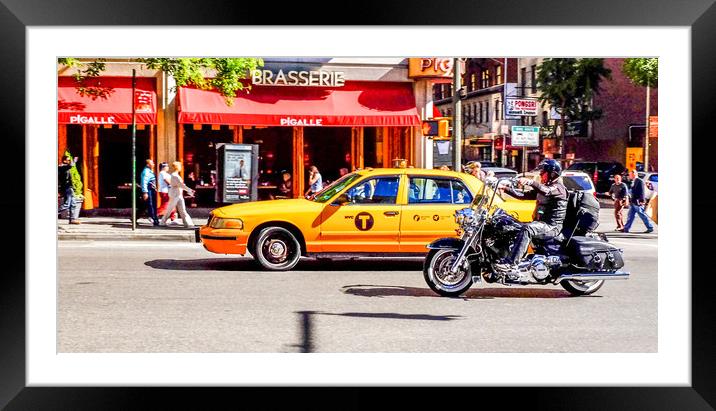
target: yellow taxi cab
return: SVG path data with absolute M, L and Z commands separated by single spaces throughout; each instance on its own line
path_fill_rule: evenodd
M 289 270 L 297 264 L 301 256 L 340 255 L 361 256 L 390 255 L 422 255 L 427 253 L 426 245 L 438 238 L 457 235 L 454 212 L 469 205 L 482 188 L 482 182 L 472 175 L 451 171 L 410 168 L 361 169 L 342 177 L 309 199 L 284 199 L 235 204 L 214 209 L 207 224 L 199 228 L 198 238 L 207 250 L 214 253 L 244 255 L 248 252 L 265 268 L 271 270 Z M 514 199 L 508 196 L 495 196 L 495 205 L 512 214 L 521 221 L 531 221 L 535 202 Z

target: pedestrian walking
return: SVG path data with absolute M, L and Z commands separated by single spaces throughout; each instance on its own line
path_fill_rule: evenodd
M 318 169 L 315 165 L 311 165 L 309 169 L 309 178 L 308 185 L 309 183 L 309 188 L 306 193 L 306 197 L 312 195 L 322 190 L 323 184 L 322 177 Z
M 70 154 L 66 153 L 63 157 L 60 165 L 58 165 L 58 197 L 62 197 L 62 202 L 58 208 L 58 218 L 64 210 L 68 210 L 68 218 L 69 224 L 81 224 L 79 220 L 79 213 L 82 202 L 81 192 L 82 188 L 82 183 L 75 166 L 77 158 L 73 160 Z
M 140 176 L 142 194 L 142 198 L 145 202 L 146 210 L 149 218 L 154 226 L 159 226 L 159 220 L 157 216 L 156 201 L 157 186 L 155 174 L 153 170 L 155 165 L 153 159 L 147 159 L 145 167 Z
M 163 217 L 166 211 L 169 200 L 169 189 L 171 181 L 171 176 L 168 171 L 169 169 L 168 163 L 162 162 L 159 167 L 159 193 L 161 204 L 157 210 L 157 214 L 159 218 Z M 176 217 L 176 211 L 171 211 L 170 216 L 170 221 L 174 221 Z
M 629 177 L 632 182 L 629 198 L 629 209 L 626 223 L 623 232 L 627 233 L 629 232 L 634 221 L 635 215 L 638 215 L 647 229 L 644 233 L 649 233 L 653 232 L 653 225 L 649 219 L 645 212 L 645 185 L 643 180 L 639 179 L 636 170 L 629 170 Z
M 182 166 L 181 162 L 176 161 L 172 163 L 172 169 L 169 193 L 169 202 L 165 214 L 160 221 L 160 225 L 166 225 L 166 221 L 173 210 L 176 209 L 183 221 L 185 227 L 193 227 L 193 222 L 186 209 L 186 206 L 184 201 L 183 192 L 185 190 L 192 196 L 194 195 L 194 191 L 186 185 L 179 174 L 181 170 Z
M 622 180 L 622 176 L 618 174 L 613 176 L 614 182 L 610 188 L 609 193 L 614 202 L 614 213 L 617 226 L 615 231 L 624 231 L 624 223 L 622 211 L 628 204 L 628 198 L 629 190 L 626 184 Z

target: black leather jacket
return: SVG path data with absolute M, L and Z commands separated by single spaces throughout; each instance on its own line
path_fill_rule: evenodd
M 544 185 L 532 180 L 529 185 L 535 189 L 529 193 L 519 192 L 511 188 L 505 189 L 509 194 L 527 199 L 535 199 L 537 204 L 533 216 L 533 221 L 540 221 L 550 225 L 555 226 L 561 229 L 566 215 L 568 199 L 567 189 L 562 182 L 560 177 Z

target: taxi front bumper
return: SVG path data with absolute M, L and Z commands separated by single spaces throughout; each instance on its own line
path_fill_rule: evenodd
M 198 228 L 195 232 L 196 241 L 202 243 L 205 249 L 211 252 L 221 254 L 238 254 L 242 255 L 246 254 L 248 238 L 248 233 L 238 229 L 216 229 L 206 225 Z

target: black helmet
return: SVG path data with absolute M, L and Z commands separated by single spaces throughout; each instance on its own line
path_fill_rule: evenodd
M 540 162 L 537 168 L 544 171 L 549 173 L 550 180 L 556 179 L 561 174 L 562 168 L 559 162 L 553 159 L 545 159 L 541 162 Z

